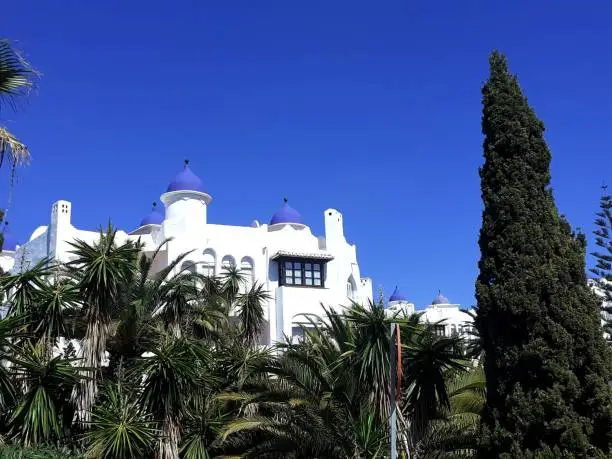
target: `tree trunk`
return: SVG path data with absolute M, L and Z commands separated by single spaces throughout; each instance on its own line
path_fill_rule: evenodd
M 180 436 L 178 418 L 172 416 L 165 419 L 162 425 L 161 433 L 162 435 L 158 444 L 158 450 L 156 455 L 156 459 L 179 459 L 179 450 L 178 445 L 180 440 Z
M 177 320 L 169 323 L 169 328 L 172 335 L 175 339 L 180 339 L 182 336 L 182 334 L 179 321 Z
M 82 359 L 80 365 L 85 368 L 79 372 L 85 379 L 76 387 L 73 393 L 73 399 L 76 405 L 76 409 L 73 422 L 78 422 L 86 426 L 91 422 L 91 407 L 93 406 L 98 390 L 98 383 L 101 373 L 100 372 L 105 355 L 106 342 L 108 333 L 108 326 L 100 321 L 95 321 L 92 323 L 88 324 L 85 337 L 82 341 L 78 356 Z

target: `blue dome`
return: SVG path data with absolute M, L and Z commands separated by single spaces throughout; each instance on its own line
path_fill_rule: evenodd
M 396 287 L 389 299 L 389 302 L 402 301 L 407 301 L 406 297 L 403 296 L 399 291 L 397 285 Z
M 441 292 L 438 292 L 438 293 L 434 299 L 433 298 L 432 303 L 433 305 L 442 304 L 449 304 L 449 301 L 447 297 L 443 296 Z
M 179 191 L 193 191 L 204 192 L 203 181 L 198 177 L 189 169 L 188 165 L 188 161 L 185 162 L 184 170 L 175 176 L 168 186 L 166 192 Z
M 164 219 L 163 215 L 156 210 L 156 204 L 154 203 L 152 211 L 140 221 L 140 226 L 151 225 L 160 225 L 163 223 Z
M 3 233 L 4 241 L 2 245 L 2 250 L 5 251 L 15 251 L 17 247 L 18 243 L 17 238 L 13 237 L 6 227 L 5 228 Z
M 303 224 L 302 218 L 300 214 L 288 204 L 287 199 L 285 199 L 284 204 L 273 216 L 270 221 L 270 225 L 282 224 L 283 223 Z

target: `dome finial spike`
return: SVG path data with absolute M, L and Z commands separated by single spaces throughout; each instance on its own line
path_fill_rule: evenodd
M 284 203 L 288 203 L 288 200 L 285 196 L 283 199 Z
M 157 202 L 154 201 L 152 204 L 152 209 L 154 212 L 157 206 Z
M 185 159 L 184 162 L 185 167 L 186 167 L 188 166 L 190 161 L 189 159 Z

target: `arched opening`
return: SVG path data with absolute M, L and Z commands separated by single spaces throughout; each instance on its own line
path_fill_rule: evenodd
M 315 330 L 315 325 L 302 315 L 300 314 L 295 316 L 294 316 L 292 321 L 291 336 L 290 338 L 292 342 L 299 342 L 303 340 L 305 335 L 310 331 Z
M 194 262 L 192 261 L 184 261 L 181 265 L 181 272 L 186 273 L 191 273 L 195 274 L 196 272 L 196 266 Z
M 356 283 L 352 274 L 351 274 L 347 280 L 346 288 L 347 290 L 347 297 L 353 301 L 356 297 L 357 292 Z
M 202 274 L 205 276 L 211 277 L 215 276 L 216 268 L 215 270 L 216 264 L 216 256 L 215 252 L 211 249 L 206 249 L 203 254 L 202 267 Z
M 231 255 L 227 255 L 223 257 L 221 264 L 221 269 L 226 272 L 230 270 L 231 268 L 235 268 L 236 264 L 235 260 Z
M 240 265 L 240 270 L 244 280 L 245 288 L 247 291 L 251 288 L 254 283 L 254 264 L 252 258 L 248 257 L 242 257 Z

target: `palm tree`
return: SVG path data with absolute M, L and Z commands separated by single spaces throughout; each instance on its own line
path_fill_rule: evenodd
M 475 457 L 478 438 L 478 429 L 485 400 L 486 385 L 483 368 L 479 366 L 466 371 L 448 371 L 445 376 L 449 402 L 446 408 L 439 410 L 438 419 L 432 420 L 425 435 L 421 439 L 415 449 L 414 459 L 437 458 L 462 458 Z
M 109 373 L 114 374 L 119 364 L 128 369 L 153 343 L 159 320 L 159 313 L 163 308 L 167 299 L 163 298 L 167 291 L 173 292 L 174 278 L 170 275 L 178 263 L 184 258 L 185 254 L 180 257 L 164 269 L 157 273 L 152 272 L 153 267 L 160 252 L 169 240 L 164 240 L 151 255 L 141 251 L 139 255 L 136 269 L 128 273 L 129 277 L 119 287 L 120 291 L 117 303 L 111 314 L 112 326 L 112 332 L 109 337 L 108 346 L 110 357 Z
M 13 408 L 17 400 L 18 390 L 10 371 L 9 360 L 14 354 L 16 350 L 15 342 L 18 341 L 21 336 L 22 321 L 20 317 L 12 316 L 0 318 L 0 421 L 0 425 L 7 425 L 6 414 L 10 414 L 11 409 Z M 0 434 L 4 429 L 0 428 Z
M 160 310 L 160 315 L 165 325 L 174 337 L 178 339 L 182 337 L 182 328 L 187 325 L 187 321 L 192 315 L 197 303 L 200 291 L 197 283 L 199 276 L 194 273 L 188 273 L 181 272 L 162 285 L 160 299 L 161 303 Z
M 240 331 L 242 339 L 246 346 L 252 347 L 257 343 L 264 323 L 264 312 L 263 305 L 272 298 L 264 289 L 263 284 L 253 284 L 247 292 L 239 294 L 236 302 L 237 308 L 237 315 L 240 326 Z
M 60 356 L 50 359 L 46 347 L 42 344 L 33 346 L 27 342 L 15 355 L 10 357 L 11 366 L 10 370 L 17 382 L 23 382 L 22 387 L 26 388 L 19 400 L 9 420 L 10 434 L 25 445 L 39 444 L 52 442 L 62 439 L 65 429 L 70 424 L 70 394 L 81 378 L 77 368 L 68 360 Z
M 188 400 L 212 385 L 210 374 L 206 369 L 210 362 L 210 351 L 200 343 L 184 338 L 179 339 L 171 335 L 161 336 L 159 344 L 151 350 L 151 356 L 142 357 L 139 374 L 143 374 L 143 381 L 140 399 L 141 406 L 147 411 L 158 424 L 161 435 L 156 450 L 156 458 L 161 459 L 174 459 L 179 457 L 179 446 L 181 439 L 181 429 L 180 422 L 182 418 L 182 413 L 187 409 Z
M 421 331 L 404 337 L 401 344 L 404 350 L 403 369 L 404 404 L 402 410 L 410 425 L 409 433 L 413 443 L 417 442 L 427 431 L 430 422 L 438 417 L 440 410 L 447 410 L 451 407 L 445 374 L 450 371 L 457 372 L 465 371 L 467 363 L 462 357 L 462 340 L 456 337 L 437 337 L 433 331 L 437 323 L 423 327 Z
M 223 268 L 223 271 L 220 279 L 221 281 L 222 293 L 228 304 L 229 312 L 235 312 L 230 310 L 235 304 L 235 302 L 240 292 L 246 284 L 246 278 L 238 268 L 234 266 L 228 266 Z
M 47 354 L 51 357 L 53 349 L 57 344 L 59 338 L 66 337 L 69 333 L 67 321 L 67 317 L 71 312 L 76 311 L 79 306 L 79 291 L 78 287 L 71 279 L 62 278 L 57 271 L 49 280 L 45 282 L 44 287 L 38 293 L 36 305 L 29 314 L 28 320 L 30 329 L 35 340 L 41 344 L 47 350 Z
M 218 457 L 218 453 L 222 451 L 219 447 L 219 437 L 224 427 L 232 418 L 234 414 L 227 405 L 216 397 L 217 388 L 209 391 L 201 391 L 195 394 L 187 401 L 181 422 L 183 432 L 180 450 L 181 457 L 185 459 L 210 459 Z
M 0 111 L 4 104 L 16 109 L 17 99 L 27 96 L 34 84 L 34 79 L 39 75 L 14 47 L 9 40 L 3 39 L 0 42 Z M 29 159 L 29 149 L 7 130 L 0 126 L 0 168 L 6 155 L 9 155 L 12 166 L 13 174 L 16 166 L 25 162 Z
M 228 424 L 223 434 L 224 446 L 231 452 L 240 451 L 247 457 L 279 457 L 306 458 L 341 457 L 345 458 L 362 457 L 366 450 L 370 453 L 381 448 L 381 444 L 372 444 L 374 436 L 382 442 L 387 437 L 379 435 L 386 420 L 384 402 L 388 399 L 383 382 L 378 384 L 366 380 L 376 374 L 388 381 L 389 361 L 389 326 L 384 315 L 375 305 L 363 306 L 354 303 L 344 315 L 326 307 L 324 318 L 308 317 L 311 326 L 304 327 L 303 342 L 279 344 L 280 355 L 260 370 L 274 376 L 263 380 L 259 388 L 252 388 L 247 392 L 229 392 L 222 398 L 242 403 L 241 416 Z M 365 421 L 367 412 L 374 413 L 369 421 Z M 378 333 L 379 327 L 387 332 Z
M 133 279 L 133 272 L 140 247 L 129 241 L 119 246 L 116 242 L 116 231 L 109 225 L 105 233 L 101 231 L 99 240 L 92 245 L 82 240 L 71 241 L 73 260 L 68 263 L 68 270 L 77 281 L 83 306 L 82 315 L 84 317 L 86 329 L 81 344 L 80 354 L 83 359 L 83 365 L 94 370 L 92 378 L 87 379 L 77 389 L 74 394 L 77 407 L 76 418 L 87 424 L 91 418 L 90 409 L 95 401 L 102 364 L 105 354 L 112 312 L 118 303 L 121 290 L 126 283 Z
M 66 321 L 66 314 L 78 306 L 78 290 L 73 282 L 60 276 L 59 267 L 53 264 L 47 259 L 43 259 L 30 268 L 11 275 L 6 274 L 0 277 L 0 288 L 7 298 L 8 314 L 13 317 L 20 317 L 23 327 L 24 336 L 32 345 L 41 342 L 50 356 L 58 338 L 65 336 L 68 332 Z
M 439 411 L 450 404 L 444 377 L 448 371 L 460 371 L 464 368 L 459 339 L 435 337 L 430 327 L 419 324 L 418 316 L 388 318 L 381 304 L 360 305 L 353 302 L 342 314 L 326 307 L 324 318 L 309 317 L 310 325 L 304 328 L 303 342 L 278 345 L 281 355 L 261 369 L 274 377 L 263 380 L 259 388 L 229 392 L 223 398 L 241 403 L 241 416 L 228 423 L 223 435 L 228 452 L 242 452 L 247 457 L 274 457 L 275 452 L 280 451 L 287 457 L 382 457 L 388 449 L 387 427 L 389 411 L 389 368 L 390 320 L 400 323 L 402 343 L 404 350 L 404 398 L 400 402 L 400 408 L 409 422 L 402 432 L 404 448 L 412 453 L 417 440 L 424 436 L 431 421 L 439 418 Z
M 157 434 L 154 422 L 146 419 L 146 414 L 140 405 L 132 390 L 126 386 L 125 382 L 121 376 L 116 384 L 105 384 L 101 392 L 101 402 L 93 409 L 91 429 L 85 433 L 85 441 L 87 445 L 87 452 L 86 457 L 98 459 L 125 459 L 137 457 L 148 457 L 154 447 Z
M 20 271 L 15 274 L 0 276 L 0 286 L 7 300 L 8 308 L 8 314 L 15 316 L 27 316 L 35 309 L 40 296 L 40 292 L 45 290 L 46 286 L 46 278 L 52 274 L 52 268 L 48 259 L 42 259 L 29 269 Z

